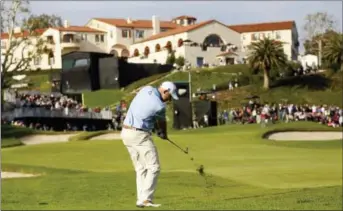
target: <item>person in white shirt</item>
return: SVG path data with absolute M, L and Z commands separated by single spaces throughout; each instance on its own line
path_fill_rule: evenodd
M 229 90 L 233 90 L 233 86 L 231 82 L 229 82 Z
M 60 109 L 61 107 L 59 102 L 56 102 L 55 105 L 55 109 Z
M 269 105 L 265 105 L 262 110 L 261 115 L 261 126 L 263 127 L 267 126 L 265 125 L 268 124 L 268 121 L 270 109 Z
M 209 121 L 208 116 L 206 113 L 204 116 L 204 121 L 206 128 L 209 124 Z

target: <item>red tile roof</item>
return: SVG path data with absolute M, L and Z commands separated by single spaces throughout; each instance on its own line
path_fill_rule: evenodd
M 39 35 L 43 34 L 47 29 L 39 29 L 35 30 L 35 31 L 31 33 L 27 30 L 25 30 L 19 33 L 15 33 L 13 34 L 15 38 L 21 37 L 25 37 Z M 1 33 L 1 39 L 7 39 L 9 38 L 9 34 L 7 33 Z
M 261 23 L 250 24 L 232 25 L 227 26 L 231 29 L 240 33 L 253 32 L 267 31 L 280 30 L 292 29 L 295 24 L 295 22 L 293 21 L 283 21 L 279 22 L 275 22 Z
M 94 18 L 94 19 L 111 25 L 119 27 L 125 27 L 132 28 L 130 27 L 137 28 L 152 28 L 152 20 L 132 20 L 132 23 L 128 23 L 126 19 L 121 19 L 103 18 Z M 175 23 L 173 23 L 169 21 L 160 21 L 160 26 L 161 28 L 174 29 L 180 27 L 180 26 Z
M 104 33 L 106 32 L 102 31 L 83 26 L 70 26 L 66 28 L 62 27 L 53 27 L 51 28 L 60 31 L 80 32 L 100 33 Z M 30 34 L 27 30 L 20 33 L 16 33 L 15 32 L 14 37 L 19 37 L 36 36 L 41 35 L 48 29 L 38 29 L 34 31 L 36 32 Z M 9 34 L 7 33 L 2 33 L 1 35 L 1 39 L 8 39 Z
M 87 32 L 94 33 L 92 32 L 97 33 L 106 33 L 103 31 L 99 30 L 84 26 L 70 26 L 66 28 L 64 27 L 53 27 L 53 29 L 54 29 L 65 32 L 65 31 L 74 32 Z
M 144 42 L 153 40 L 158 39 L 165 37 L 182 33 L 189 32 L 193 30 L 197 29 L 208 24 L 215 22 L 218 22 L 215 20 L 208 20 L 210 21 L 205 21 L 198 24 L 181 27 L 171 30 L 154 35 L 148 38 L 147 38 L 135 43 L 135 44 Z

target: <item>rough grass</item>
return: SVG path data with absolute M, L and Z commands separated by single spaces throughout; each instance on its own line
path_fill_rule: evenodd
M 100 90 L 93 92 L 85 92 L 84 95 L 84 104 L 91 107 L 98 107 L 111 106 L 111 107 L 118 103 L 121 99 L 123 99 L 125 95 L 129 95 L 131 92 L 140 87 L 167 75 L 169 73 L 162 73 L 164 74 L 159 74 L 139 80 L 125 87 L 123 91 L 118 89 L 114 90 L 112 89 Z
M 232 210 L 249 210 L 253 209 L 274 210 L 339 210 L 342 206 L 342 141 L 312 142 L 304 142 L 299 146 L 293 142 L 275 142 L 262 139 L 262 135 L 269 130 L 274 130 L 284 128 L 302 128 L 323 129 L 328 127 L 312 123 L 292 123 L 275 125 L 268 128 L 262 129 L 257 125 L 240 125 L 224 126 L 193 131 L 183 131 L 172 133 L 169 137 L 183 147 L 189 146 L 190 156 L 194 157 L 194 162 L 176 148 L 167 142 L 155 138 L 155 143 L 159 151 L 162 169 L 156 193 L 155 201 L 164 205 L 158 209 L 169 210 L 173 209 Z M 40 145 L 2 149 L 2 170 L 44 174 L 43 176 L 32 178 L 2 180 L 2 208 L 6 210 L 33 209 L 37 210 L 68 209 L 107 210 L 121 209 L 130 210 L 135 209 L 135 176 L 129 156 L 121 141 L 87 141 Z M 199 164 L 203 164 L 208 175 L 207 182 L 194 171 Z
M 29 84 L 29 87 L 25 88 L 22 89 L 27 90 L 32 90 L 44 92 L 50 92 L 51 90 L 50 75 L 58 73 L 61 70 L 52 69 L 54 70 L 29 71 L 12 73 L 7 75 L 7 80 L 8 80 L 10 84 L 17 83 L 22 83 L 17 81 L 12 78 L 12 75 L 19 75 L 24 74 L 28 76 L 22 81 Z
M 342 84 L 343 78 L 339 78 L 340 72 L 331 76 L 327 76 L 323 74 L 303 76 L 299 77 L 292 77 L 273 81 L 272 86 L 270 90 L 265 90 L 259 85 L 253 84 L 236 89 L 232 91 L 224 90 L 218 92 L 216 96 L 218 101 L 221 103 L 223 108 L 232 107 L 238 107 L 247 102 L 246 97 L 256 95 L 260 97 L 260 101 L 263 102 L 273 103 L 286 102 L 296 104 L 315 104 L 319 105 L 323 104 L 340 106 L 343 104 L 342 97 L 343 94 L 342 89 Z
M 149 77 L 144 78 L 134 82 L 124 88 L 125 92 L 128 93 L 129 93 L 141 87 L 154 81 L 164 77 L 165 76 L 171 73 L 169 72 L 165 73 L 163 73 L 154 75 Z
M 84 100 L 84 104 L 89 107 L 104 107 L 109 106 L 113 104 L 117 103 L 121 100 L 124 95 L 124 92 L 120 90 L 116 89 L 102 89 L 104 90 L 100 90 L 92 92 L 84 92 L 83 95 Z
M 322 74 L 310 75 L 298 77 L 290 77 L 283 79 L 272 81 L 270 90 L 264 90 L 262 87 L 262 75 L 251 75 L 251 70 L 245 65 L 234 65 L 232 66 L 220 67 L 209 69 L 203 69 L 200 71 L 195 70 L 191 72 L 192 82 L 192 92 L 196 91 L 198 88 L 205 89 L 212 89 L 213 83 L 217 86 L 216 99 L 220 103 L 219 107 L 225 109 L 235 107 L 239 107 L 248 102 L 247 97 L 255 95 L 259 96 L 261 101 L 270 103 L 287 102 L 297 104 L 301 104 L 305 103 L 312 104 L 323 104 L 342 105 L 343 76 L 341 72 L 335 73 L 328 71 Z M 177 81 L 188 81 L 188 72 L 178 72 L 164 78 L 156 81 L 150 85 L 157 86 L 164 80 Z M 128 90 L 123 92 L 122 98 L 129 102 L 134 96 L 130 91 L 144 83 L 148 78 L 137 82 L 137 84 L 133 84 Z M 228 91 L 228 82 L 233 80 L 238 76 L 234 74 L 240 72 L 243 74 L 239 76 L 240 87 L 232 91 Z M 118 101 L 117 97 L 114 100 L 94 94 L 95 102 L 99 102 L 104 101 L 113 105 L 114 101 Z M 148 82 L 155 81 L 150 78 Z M 107 101 L 112 101 L 111 103 Z
M 231 74 L 227 72 L 212 71 L 208 70 L 203 70 L 205 71 L 198 71 L 200 72 L 192 71 L 191 74 L 191 84 L 193 91 L 195 91 L 199 88 L 203 90 L 210 89 L 212 89 L 213 84 L 220 85 L 225 84 L 227 87 L 229 81 L 233 81 L 237 76 Z M 189 73 L 187 72 L 179 72 L 174 74 L 169 77 L 164 78 L 163 80 L 167 80 L 177 82 L 181 81 L 182 82 L 187 82 L 189 79 Z M 152 84 L 153 86 L 157 86 L 161 84 L 162 80 L 159 80 Z
M 128 100 L 132 98 L 132 91 L 140 87 L 151 83 L 152 86 L 156 86 L 160 85 L 162 81 L 166 80 L 175 81 L 188 81 L 188 72 L 179 72 L 167 76 L 169 73 L 158 74 L 150 77 L 144 78 L 133 83 L 124 88 L 124 91 L 108 90 L 101 90 L 94 92 L 90 92 L 84 93 L 85 104 L 92 107 L 99 106 L 111 106 L 120 101 L 120 99 L 128 99 Z M 213 84 L 222 85 L 223 83 L 226 87 L 229 80 L 233 81 L 236 76 L 232 74 L 242 72 L 242 74 L 246 74 L 250 71 L 247 65 L 235 65 L 233 66 L 221 67 L 210 69 L 203 69 L 199 71 L 195 70 L 191 72 L 192 82 L 192 87 L 194 91 L 199 88 L 206 89 L 211 89 Z

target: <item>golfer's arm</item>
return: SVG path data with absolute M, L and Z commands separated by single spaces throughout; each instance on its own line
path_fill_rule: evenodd
M 156 123 L 157 129 L 161 131 L 162 132 L 167 135 L 167 130 L 166 115 L 166 111 L 167 110 L 163 109 L 157 113 L 156 116 Z

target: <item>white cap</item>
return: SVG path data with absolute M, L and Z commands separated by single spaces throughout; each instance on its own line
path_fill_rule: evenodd
M 162 83 L 160 87 L 164 89 L 164 90 L 168 90 L 169 91 L 171 95 L 174 100 L 178 100 L 179 99 L 177 95 L 177 89 L 176 85 L 172 82 L 168 81 L 166 81 Z

